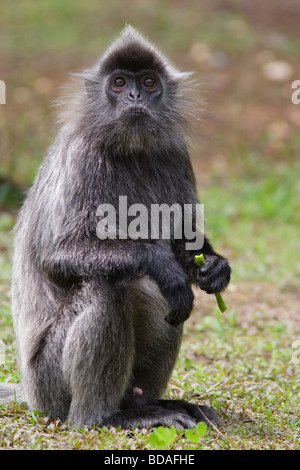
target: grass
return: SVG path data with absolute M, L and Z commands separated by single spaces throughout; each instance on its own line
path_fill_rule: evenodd
M 166 432 L 105 430 L 87 429 L 70 430 L 64 423 L 53 421 L 18 404 L 0 406 L 0 449 L 152 449 L 153 445 L 174 449 L 300 449 L 300 379 L 297 348 L 293 348 L 293 342 L 300 340 L 299 255 L 300 197 L 299 174 L 300 125 L 299 110 L 290 100 L 290 82 L 267 82 L 261 71 L 262 52 L 272 60 L 286 60 L 293 68 L 293 79 L 300 78 L 298 23 L 285 15 L 284 5 L 277 0 L 271 15 L 255 13 L 253 5 L 228 8 L 217 1 L 201 2 L 144 1 L 139 2 L 125 1 L 121 10 L 116 1 L 104 2 L 55 1 L 45 0 L 39 4 L 30 0 L 11 2 L 4 0 L 1 12 L 1 77 L 7 84 L 7 104 L 0 108 L 1 141 L 0 190 L 0 340 L 5 344 L 5 361 L 0 367 L 0 381 L 17 382 L 20 378 L 16 360 L 15 339 L 10 311 L 10 286 L 13 227 L 22 192 L 31 182 L 55 132 L 49 105 L 56 96 L 56 88 L 65 82 L 70 71 L 77 71 L 90 65 L 127 21 L 138 27 L 159 45 L 185 70 L 194 69 L 203 83 L 208 103 L 207 123 L 200 140 L 193 142 L 193 162 L 201 200 L 205 204 L 206 230 L 217 250 L 229 258 L 233 269 L 232 283 L 223 295 L 228 309 L 223 315 L 219 312 L 214 297 L 197 291 L 194 312 L 186 323 L 183 345 L 168 390 L 168 398 L 180 398 L 213 406 L 221 419 L 220 433 L 211 427 L 203 433 Z M 216 62 L 214 66 L 191 53 L 194 45 L 200 43 Z M 47 88 L 40 87 L 46 77 Z M 130 20 L 123 14 L 128 8 Z

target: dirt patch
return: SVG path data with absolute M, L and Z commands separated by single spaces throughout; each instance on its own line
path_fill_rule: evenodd
M 292 286 L 286 286 L 280 290 L 273 285 L 266 282 L 247 282 L 242 282 L 237 284 L 231 284 L 225 292 L 223 297 L 229 309 L 223 314 L 225 318 L 231 312 L 235 312 L 237 316 L 237 322 L 250 324 L 254 322 L 253 314 L 256 313 L 271 317 L 278 320 L 286 319 L 294 325 L 295 330 L 300 330 L 300 294 L 299 290 Z M 216 303 L 214 296 L 205 294 L 197 289 L 195 291 L 195 309 L 200 312 L 201 316 L 210 315 L 215 308 Z

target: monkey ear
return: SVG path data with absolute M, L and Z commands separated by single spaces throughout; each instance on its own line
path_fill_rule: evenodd
M 84 70 L 84 71 L 80 73 L 73 73 L 72 72 L 71 77 L 82 82 L 87 90 L 98 81 L 95 73 L 93 73 L 93 69 Z

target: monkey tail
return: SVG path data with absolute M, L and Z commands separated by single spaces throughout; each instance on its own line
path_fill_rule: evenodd
M 23 391 L 22 384 L 6 383 L 0 383 L 0 404 L 5 404 L 11 402 L 20 402 L 24 401 L 24 395 Z

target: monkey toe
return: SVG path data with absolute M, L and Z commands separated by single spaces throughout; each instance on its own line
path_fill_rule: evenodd
M 204 405 L 199 405 L 193 404 L 183 400 L 158 400 L 159 405 L 167 409 L 172 410 L 176 410 L 179 412 L 184 412 L 190 416 L 196 423 L 203 421 L 208 425 L 213 425 L 217 427 L 219 426 L 220 422 L 218 417 L 214 410 Z
M 197 421 L 184 410 L 177 410 L 165 409 L 159 406 L 150 406 L 143 409 L 131 409 L 119 411 L 108 417 L 104 420 L 102 422 L 98 427 L 119 427 L 123 429 L 129 429 L 140 428 L 138 429 L 151 428 L 161 426 L 167 426 L 165 427 L 173 426 L 177 429 L 188 429 L 196 426 Z
M 215 411 L 208 407 L 204 405 L 193 405 L 195 409 L 193 410 L 192 415 L 197 421 L 197 422 L 204 421 L 205 423 L 209 425 L 213 425 L 217 427 L 220 425 L 220 421 Z

